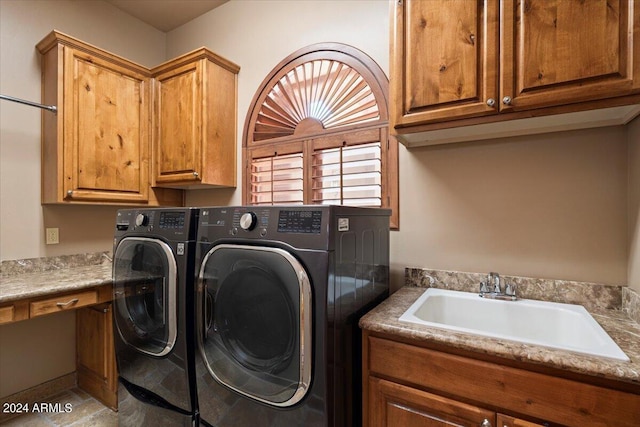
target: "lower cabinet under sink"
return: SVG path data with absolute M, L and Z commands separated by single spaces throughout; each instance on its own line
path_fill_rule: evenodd
M 599 384 L 573 375 L 572 379 L 557 376 L 552 372 L 545 373 L 544 369 L 526 370 L 514 363 L 503 363 L 497 358 L 481 355 L 475 358 L 461 352 L 448 353 L 441 348 L 429 348 L 429 343 L 421 341 L 395 340 L 392 335 L 365 330 L 363 332 L 363 425 L 371 427 L 413 427 L 431 425 L 436 420 L 444 425 L 464 425 L 484 427 L 524 427 L 556 425 L 581 427 L 594 426 L 634 427 L 640 425 L 640 394 L 629 392 L 631 385 Z

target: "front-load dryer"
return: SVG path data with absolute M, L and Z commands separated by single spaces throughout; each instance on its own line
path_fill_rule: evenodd
M 197 421 L 197 405 L 194 384 L 194 339 L 193 307 L 195 260 L 195 244 L 198 210 L 191 208 L 164 208 L 160 209 L 126 209 L 117 211 L 113 263 L 114 293 L 114 340 L 119 378 L 118 401 L 118 420 L 120 426 L 193 426 Z
M 388 295 L 389 247 L 389 210 L 319 205 L 315 206 L 201 208 L 197 241 L 198 273 L 196 299 L 196 381 L 200 416 L 202 424 L 217 427 L 248 425 L 260 427 L 354 426 L 361 424 L 361 338 L 357 322 L 361 315 Z

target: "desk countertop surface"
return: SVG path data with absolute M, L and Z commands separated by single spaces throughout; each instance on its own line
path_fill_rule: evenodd
M 9 263 L 3 262 L 3 270 L 0 279 L 0 303 L 8 303 L 14 301 L 70 292 L 112 284 L 112 262 L 106 253 L 98 253 L 89 255 L 81 259 L 77 257 L 58 257 L 53 261 L 46 264 L 38 263 L 38 259 L 30 260 L 23 260 Z

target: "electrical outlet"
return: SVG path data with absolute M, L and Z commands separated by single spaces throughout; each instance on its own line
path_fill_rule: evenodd
M 46 243 L 47 245 L 52 244 L 58 244 L 59 242 L 59 228 L 46 228 Z

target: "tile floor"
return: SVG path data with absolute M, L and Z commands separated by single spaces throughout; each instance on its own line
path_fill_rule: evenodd
M 64 409 L 67 403 L 71 409 L 69 412 L 31 413 L 19 416 L 11 419 L 0 424 L 7 427 L 102 427 L 118 427 L 117 413 L 108 408 L 85 392 L 77 388 L 73 388 L 50 398 L 46 399 L 46 403 L 60 403 Z

